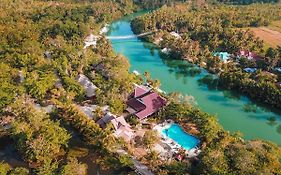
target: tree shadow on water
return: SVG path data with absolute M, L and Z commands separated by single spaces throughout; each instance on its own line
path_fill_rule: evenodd
M 267 123 L 268 125 L 273 126 L 277 125 L 277 118 L 273 116 L 266 119 L 268 120 Z
M 204 76 L 204 77 L 197 80 L 197 81 L 200 87 L 201 86 L 207 86 L 208 90 L 217 90 L 218 83 L 218 79 L 216 78 L 212 75 L 208 75 Z
M 279 124 L 276 129 L 277 131 L 277 133 L 281 134 L 281 124 Z

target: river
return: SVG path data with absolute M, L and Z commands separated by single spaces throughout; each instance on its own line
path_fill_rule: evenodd
M 136 70 L 143 74 L 146 70 L 150 73 L 152 78 L 161 80 L 161 89 L 167 92 L 177 92 L 195 97 L 198 107 L 204 111 L 217 116 L 220 124 L 227 130 L 233 132 L 238 131 L 242 133 L 245 139 L 257 139 L 257 138 L 274 142 L 281 145 L 281 115 L 280 111 L 272 109 L 253 102 L 246 97 L 236 92 L 224 90 L 218 90 L 197 81 L 208 74 L 205 70 L 201 69 L 201 73 L 197 74 L 192 73 L 192 70 L 199 68 L 193 66 L 185 61 L 168 59 L 162 59 L 160 56 L 160 51 L 152 44 L 141 40 L 137 38 L 132 38 L 130 39 L 111 39 L 111 42 L 116 53 L 120 53 L 128 58 L 131 65 L 130 71 Z M 140 14 L 133 14 L 112 23 L 109 31 L 108 36 L 120 36 L 133 35 L 130 24 L 130 20 Z M 252 106 L 254 110 L 246 112 L 247 106 Z

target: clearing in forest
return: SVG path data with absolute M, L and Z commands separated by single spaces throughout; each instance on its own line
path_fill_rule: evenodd
M 281 46 L 281 27 L 279 28 L 280 32 L 277 30 L 272 30 L 271 25 L 270 27 L 266 27 L 252 28 L 250 29 L 254 32 L 255 36 L 259 37 L 262 40 L 268 45 L 272 47 L 274 47 Z

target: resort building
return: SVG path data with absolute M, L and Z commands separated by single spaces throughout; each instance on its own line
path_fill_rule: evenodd
M 124 117 L 122 116 L 121 116 L 117 118 L 114 118 L 111 122 L 113 125 L 115 129 L 114 135 L 117 137 L 121 137 L 122 138 L 126 141 L 128 142 L 134 137 L 134 133 L 133 130 L 132 130 L 130 125 L 126 122 Z
M 35 102 L 34 107 L 35 109 L 39 111 L 42 111 L 48 114 L 52 112 L 54 112 L 52 111 L 56 108 L 55 107 L 54 105 L 50 105 L 42 107 L 40 104 L 36 103 Z
M 130 141 L 134 136 L 135 135 L 129 124 L 128 124 L 123 116 L 118 117 L 113 114 L 112 115 L 109 111 L 104 117 L 97 121 L 97 124 L 99 124 L 101 128 L 105 128 L 107 124 L 111 122 L 113 125 L 115 130 L 114 134 L 116 137 L 120 137 L 124 139 L 126 141 Z
M 47 59 L 51 59 L 52 56 L 50 51 L 46 51 L 45 50 L 44 55 Z
M 23 83 L 25 79 L 24 75 L 22 70 L 20 70 L 18 76 L 19 74 L 19 81 L 17 82 L 22 83 Z
M 240 58 L 242 58 L 243 57 L 248 59 L 251 60 L 257 61 L 261 59 L 261 57 L 256 54 L 256 53 L 244 50 L 240 50 L 237 56 Z
M 219 57 L 221 61 L 225 63 L 229 62 L 230 58 L 230 54 L 227 52 L 216 52 L 212 55 L 215 56 Z
M 134 115 L 140 119 L 141 120 L 142 120 L 158 111 L 159 110 L 166 105 L 167 102 L 165 98 L 161 97 L 160 95 L 153 91 L 149 88 L 145 86 L 141 85 L 136 85 L 136 86 L 133 93 L 129 96 L 129 98 L 127 102 L 128 108 L 126 109 L 130 114 Z
M 95 93 L 98 88 L 89 80 L 89 78 L 82 74 L 80 74 L 77 76 L 77 80 L 80 85 L 82 85 L 86 92 L 86 96 L 89 98 L 91 98 L 95 96 Z
M 101 128 L 105 128 L 107 124 L 111 122 L 111 120 L 115 119 L 116 118 L 117 118 L 115 115 L 109 112 L 107 112 L 102 118 L 97 121 L 97 125 L 98 123 Z

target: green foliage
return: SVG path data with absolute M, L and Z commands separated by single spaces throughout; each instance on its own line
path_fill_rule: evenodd
M 54 161 L 53 163 L 51 160 L 45 160 L 47 161 L 43 161 L 45 162 L 35 170 L 36 175 L 52 175 L 56 174 L 58 167 L 58 162 Z
M 150 130 L 146 131 L 143 137 L 143 143 L 148 146 L 152 146 L 153 144 L 157 143 L 157 142 L 159 139 L 158 133 L 154 130 Z
M 260 141 L 254 141 L 244 142 L 239 141 L 231 142 L 229 141 L 225 142 L 226 137 L 217 143 L 218 146 L 212 149 L 207 149 L 201 156 L 201 160 L 200 167 L 202 171 L 201 173 L 208 174 L 227 174 L 231 173 L 236 174 L 251 174 L 255 173 L 266 174 L 277 174 L 281 172 L 279 159 L 280 157 L 280 149 L 276 145 Z
M 219 2 L 230 4 L 238 4 L 245 5 L 255 3 L 276 3 L 281 1 L 278 0 L 216 0 Z
M 0 164 L 0 175 L 7 175 L 11 168 L 9 165 L 9 164 L 2 162 Z
M 24 83 L 28 93 L 29 94 L 33 97 L 39 100 L 43 100 L 48 92 L 49 91 L 53 88 L 54 88 L 54 84 L 56 83 L 56 76 L 51 72 L 38 72 L 34 71 L 28 74 L 27 75 L 26 81 Z
M 185 173 L 189 171 L 188 170 L 189 166 L 186 163 L 182 162 L 173 161 L 173 162 L 165 166 L 166 169 L 168 170 L 169 174 L 180 175 L 187 174 Z
M 11 103 L 14 99 L 18 90 L 18 86 L 17 88 L 15 82 L 17 76 L 15 70 L 6 64 L 2 63 L 0 63 L 0 79 L 1 83 L 0 88 L 0 110 L 1 112 L 2 108 Z
M 183 0 L 135 0 L 134 2 L 139 6 L 142 8 L 147 9 L 154 9 L 158 7 L 160 7 L 164 5 L 173 5 L 177 3 L 175 2 L 180 2 Z
M 133 165 L 133 163 L 131 157 L 128 155 L 125 154 L 123 155 L 118 156 L 119 162 L 120 160 L 121 167 L 132 167 Z
M 35 109 L 34 104 L 25 99 L 20 99 L 10 106 L 9 112 L 12 113 L 16 120 L 12 124 L 12 129 L 11 134 L 15 141 L 18 149 L 27 161 L 31 162 L 42 163 L 48 160 L 52 160 L 63 154 L 63 150 L 67 145 L 70 136 L 65 129 L 60 127 L 59 123 L 51 121 L 49 118 L 49 116 L 42 112 Z
M 9 175 L 29 175 L 29 170 L 25 168 L 19 167 L 16 168 L 10 171 Z
M 72 158 L 64 165 L 63 165 L 59 174 L 62 175 L 87 175 L 87 165 L 79 163 L 77 159 L 73 158 Z

